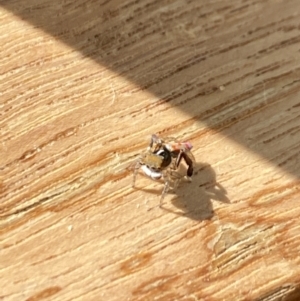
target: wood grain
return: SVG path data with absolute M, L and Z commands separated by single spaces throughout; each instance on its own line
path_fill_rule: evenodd
M 0 118 L 0 300 L 207 300 L 252 300 L 257 301 L 298 300 L 300 296 L 300 229 L 298 224 L 300 189 L 300 99 L 300 2 L 295 0 L 251 0 L 215 1 L 179 0 L 71 1 L 30 0 L 26 1 L 0 1 L 1 85 Z M 146 147 L 152 132 L 191 141 L 197 162 L 192 184 L 183 182 L 176 191 L 167 195 L 162 210 L 157 206 L 163 185 L 138 175 L 136 190 L 131 188 L 132 174 L 127 168 Z

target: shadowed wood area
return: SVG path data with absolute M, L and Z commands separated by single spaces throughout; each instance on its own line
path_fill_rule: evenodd
M 135 300 L 168 300 L 201 301 L 236 300 L 255 301 L 300 300 L 300 228 L 298 224 L 300 191 L 300 2 L 296 0 L 235 0 L 231 1 L 169 0 L 111 0 L 52 0 L 0 1 L 0 80 L 1 86 L 0 115 L 0 300 Z M 192 143 L 196 162 L 192 184 L 182 180 L 177 190 L 167 193 L 162 208 L 158 207 L 163 184 L 138 175 L 135 188 L 131 187 L 133 176 L 128 168 L 147 147 L 152 133 L 157 133 L 163 137 L 173 136 Z

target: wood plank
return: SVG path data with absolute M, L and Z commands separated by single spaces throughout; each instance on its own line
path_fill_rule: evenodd
M 300 157 L 300 97 L 300 2 L 295 0 L 253 0 L 215 1 L 177 0 L 71 1 L 27 0 L 26 4 L 19 1 L 0 1 L 1 82 L 0 157 L 0 300 L 243 300 L 298 300 L 300 296 L 300 231 L 297 221 L 300 211 L 299 199 Z M 182 182 L 177 190 L 167 195 L 162 208 L 158 207 L 163 184 L 138 175 L 136 189 L 131 188 L 132 174 L 127 168 L 148 145 L 152 132 L 164 136 L 175 136 L 192 143 L 196 164 L 192 183 Z

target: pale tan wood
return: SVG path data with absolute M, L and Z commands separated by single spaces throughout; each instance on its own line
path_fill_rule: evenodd
M 1 186 L 0 217 L 0 268 L 0 300 L 250 300 L 299 300 L 300 270 L 299 186 L 300 104 L 300 4 L 299 0 L 169 1 L 82 1 L 27 0 L 29 1 L 1 1 L 0 13 L 1 75 L 0 166 Z M 176 191 L 167 195 L 162 209 L 157 207 L 163 184 L 138 176 L 136 189 L 131 189 L 132 173 L 126 169 L 147 146 L 152 133 L 176 137 L 193 142 L 196 160 L 195 173 L 192 184 L 183 182 Z

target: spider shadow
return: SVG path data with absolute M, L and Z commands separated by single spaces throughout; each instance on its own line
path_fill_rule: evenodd
M 216 179 L 216 173 L 212 167 L 207 163 L 199 162 L 194 165 L 194 172 L 193 181 L 189 183 L 182 181 L 177 189 L 173 193 L 177 196 L 171 200 L 172 205 L 180 209 L 179 211 L 171 209 L 165 205 L 165 201 L 161 207 L 161 208 L 166 211 L 179 215 L 187 217 L 194 220 L 198 220 L 198 221 L 211 219 L 214 215 L 212 200 L 215 200 L 220 202 L 229 204 L 230 200 L 228 199 L 226 190 Z
M 221 184 L 216 181 L 216 173 L 212 167 L 207 163 L 201 163 L 203 162 L 194 164 L 194 170 L 193 181 L 190 183 L 184 180 L 182 180 L 176 189 L 168 192 L 160 208 L 165 211 L 199 221 L 204 220 L 208 220 L 212 218 L 214 214 L 212 203 L 212 199 L 220 202 L 229 204 L 230 200 L 227 196 L 227 191 Z M 161 191 L 156 189 L 145 189 L 136 187 L 136 189 L 159 195 Z M 185 167 L 181 164 L 179 171 L 183 176 L 186 170 Z M 169 204 L 169 197 L 170 193 L 176 195 L 171 200 L 171 207 Z M 150 210 L 159 207 L 156 206 L 148 209 Z M 179 210 L 173 209 L 176 206 Z
M 171 200 L 172 205 L 181 210 L 179 211 L 171 209 L 165 206 L 165 201 L 161 208 L 166 211 L 179 215 L 187 217 L 194 220 L 206 220 L 211 219 L 214 215 L 212 200 L 215 200 L 224 203 L 230 203 L 226 189 L 221 184 L 216 181 L 216 173 L 209 163 L 204 163 L 196 163 L 194 167 L 194 172 L 193 181 L 189 183 L 182 181 L 179 186 L 174 192 L 176 197 Z

